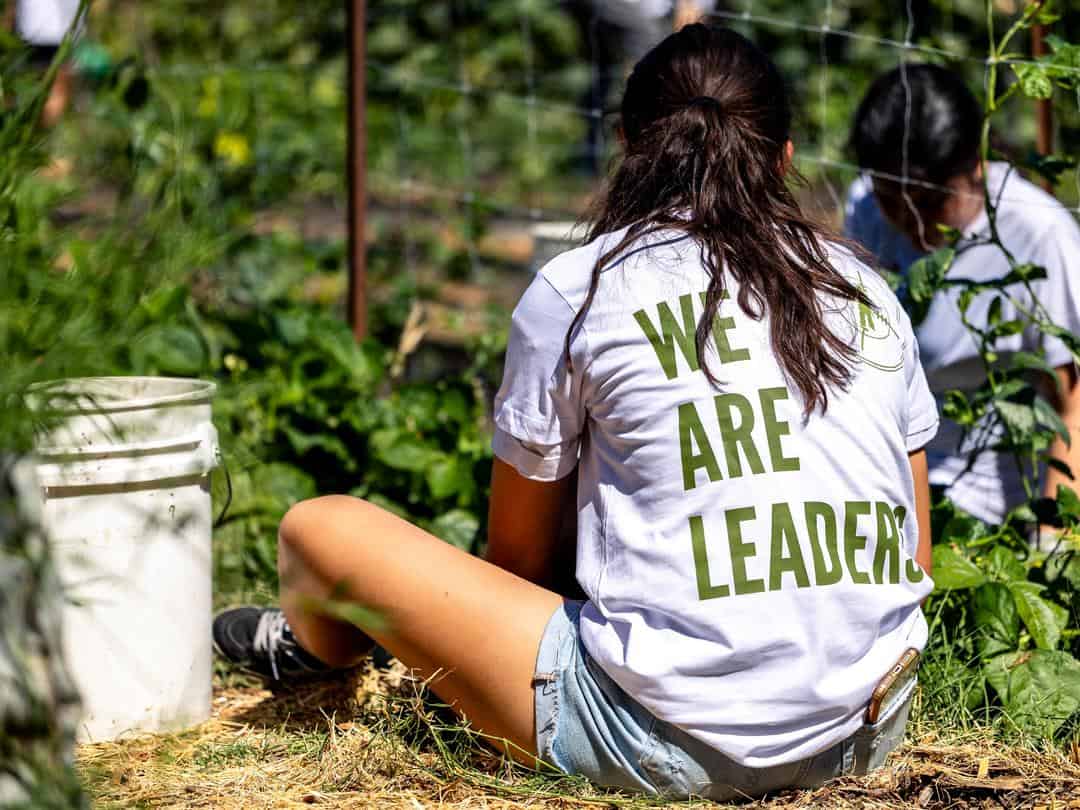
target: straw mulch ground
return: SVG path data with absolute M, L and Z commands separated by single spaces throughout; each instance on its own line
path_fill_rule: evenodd
M 135 738 L 122 742 L 82 746 L 78 753 L 79 765 L 96 808 L 130 807 L 247 810 L 317 806 L 337 808 L 496 810 L 521 807 L 545 810 L 580 808 L 638 808 L 659 805 L 640 798 L 596 791 L 577 780 L 544 778 L 506 766 L 419 697 L 419 689 L 399 667 L 386 672 L 372 670 L 276 695 L 253 683 L 221 682 L 216 690 L 213 719 L 196 729 L 182 734 Z M 757 803 L 763 807 L 836 808 L 1080 808 L 1080 767 L 1069 757 L 1020 749 L 1005 750 L 984 739 L 952 740 L 948 746 L 924 729 L 914 728 L 911 742 L 892 758 L 888 767 L 869 778 L 841 780 L 816 791 L 785 793 Z M 682 803 L 670 807 L 716 807 L 708 803 Z

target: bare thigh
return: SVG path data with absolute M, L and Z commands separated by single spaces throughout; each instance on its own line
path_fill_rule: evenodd
M 279 545 L 283 605 L 293 630 L 305 648 L 330 664 L 345 664 L 366 653 L 371 640 L 351 626 L 313 612 L 302 597 L 346 599 L 377 611 L 387 624 L 367 632 L 405 664 L 432 679 L 431 688 L 482 733 L 511 742 L 519 750 L 514 757 L 527 762 L 536 754 L 532 681 L 539 644 L 547 622 L 562 601 L 561 597 L 450 545 L 390 513 L 361 500 L 344 496 L 328 496 L 296 504 L 281 523 Z

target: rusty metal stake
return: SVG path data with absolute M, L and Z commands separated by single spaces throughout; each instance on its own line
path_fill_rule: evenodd
M 367 332 L 366 216 L 367 210 L 366 177 L 365 32 L 365 0 L 345 0 L 347 17 L 348 77 L 348 118 L 346 170 L 348 181 L 348 285 L 346 306 L 348 321 L 357 340 L 364 338 Z
M 1052 99 L 1038 99 L 1036 103 L 1037 137 L 1036 146 L 1038 154 L 1045 156 L 1053 153 L 1053 116 Z M 1037 60 L 1046 53 L 1043 24 L 1036 22 L 1031 29 L 1031 46 L 1033 59 Z M 1049 192 L 1053 192 L 1053 184 L 1044 177 L 1041 181 L 1042 187 Z

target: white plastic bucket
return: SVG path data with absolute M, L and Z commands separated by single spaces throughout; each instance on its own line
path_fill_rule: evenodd
M 66 600 L 62 614 L 65 656 L 83 699 L 84 712 L 78 734 L 80 741 L 108 741 L 129 732 L 175 730 L 205 721 L 210 715 L 212 668 L 211 470 L 219 463 L 217 435 L 211 421 L 211 402 L 217 386 L 206 381 L 147 377 L 106 377 L 63 380 L 35 388 L 34 407 L 59 417 L 37 443 L 37 474 L 43 497 L 42 522 L 49 536 Z

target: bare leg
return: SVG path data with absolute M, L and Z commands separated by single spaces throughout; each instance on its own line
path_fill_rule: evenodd
M 55 126 L 65 113 L 71 97 L 74 72 L 70 64 L 65 64 L 60 67 L 42 111 L 41 118 L 42 125 L 48 128 Z
M 536 754 L 532 681 L 539 643 L 547 622 L 563 600 L 557 595 L 453 547 L 401 519 L 362 500 L 341 496 L 330 496 L 296 504 L 281 523 L 279 541 L 282 576 L 282 604 L 294 633 L 307 650 L 331 665 L 354 663 L 370 649 L 372 638 L 424 677 L 433 677 L 432 689 L 482 733 L 511 742 L 520 751 L 509 750 L 518 760 L 532 764 L 528 755 Z M 331 597 L 353 601 L 378 612 L 386 620 L 387 628 L 366 635 L 352 626 L 305 609 L 305 600 Z
M 343 599 L 348 597 L 332 586 L 320 580 L 286 542 L 279 537 L 278 565 L 281 588 L 281 605 L 288 617 L 294 634 L 306 650 L 313 653 L 324 663 L 336 668 L 346 668 L 360 663 L 376 643 L 358 627 L 303 608 L 305 600 Z

